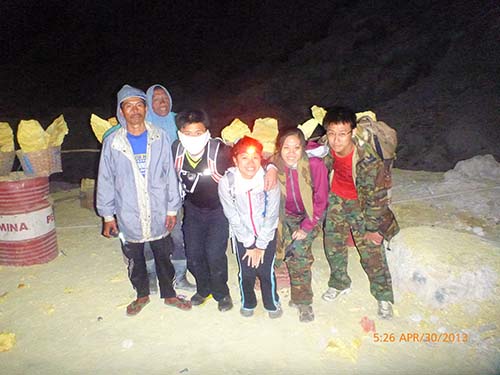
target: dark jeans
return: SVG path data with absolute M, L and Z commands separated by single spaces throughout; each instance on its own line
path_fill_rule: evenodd
M 256 278 L 259 277 L 264 308 L 269 311 L 276 311 L 279 303 L 279 297 L 277 293 L 275 272 L 274 271 L 274 264 L 276 249 L 276 239 L 273 239 L 265 250 L 264 261 L 258 268 L 248 267 L 248 258 L 241 260 L 247 251 L 242 244 L 237 240 L 237 257 L 240 270 L 239 275 L 240 288 L 242 301 L 242 307 L 246 309 L 254 309 L 257 304 L 256 295 L 254 290 Z
M 230 293 L 227 285 L 228 277 L 228 269 L 226 252 L 227 246 L 229 228 L 227 219 L 224 215 L 222 207 L 214 209 L 206 209 L 200 208 L 187 201 L 184 203 L 184 214 L 183 227 L 184 239 L 188 268 L 195 278 L 197 289 L 197 293 L 204 297 L 212 294 L 215 300 L 219 301 Z
M 174 268 L 170 260 L 171 247 L 169 237 L 166 237 L 158 240 L 149 242 L 155 261 L 156 273 L 159 281 L 160 293 L 161 298 L 168 298 L 175 297 L 176 293 L 172 286 L 172 281 L 175 274 Z M 144 253 L 144 247 L 145 243 L 134 243 L 126 241 L 122 243 L 122 249 L 123 253 L 128 260 L 128 274 L 131 282 L 137 293 L 138 298 L 150 295 L 149 284 Z

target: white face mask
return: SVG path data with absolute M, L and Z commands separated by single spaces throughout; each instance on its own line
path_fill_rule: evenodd
M 207 131 L 201 135 L 197 136 L 192 136 L 186 135 L 179 131 L 178 132 L 178 136 L 180 141 L 189 154 L 193 156 L 196 156 L 201 153 L 204 149 L 210 138 L 210 134 L 209 130 L 205 130 Z

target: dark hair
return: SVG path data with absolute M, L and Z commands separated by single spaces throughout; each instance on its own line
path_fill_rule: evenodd
M 257 153 L 262 157 L 263 147 L 263 145 L 257 140 L 253 138 L 246 136 L 244 136 L 244 137 L 237 141 L 233 146 L 231 150 L 231 153 L 232 157 L 236 157 L 239 154 L 243 153 L 250 147 L 254 147 Z
M 305 137 L 302 131 L 298 128 L 289 128 L 287 129 L 283 129 L 279 132 L 277 142 L 277 152 L 279 152 L 280 153 L 284 143 L 285 139 L 290 136 L 294 136 L 298 137 L 299 140 L 304 151 L 305 153 L 306 142 Z
M 193 123 L 202 123 L 206 129 L 210 129 L 210 121 L 208 116 L 206 112 L 202 110 L 189 110 L 187 111 L 183 111 L 177 114 L 175 119 L 176 125 L 179 130 Z
M 353 110 L 347 107 L 337 106 L 327 108 L 327 112 L 323 120 L 322 125 L 326 130 L 330 124 L 334 124 L 345 123 L 350 125 L 352 129 L 356 128 L 356 116 Z

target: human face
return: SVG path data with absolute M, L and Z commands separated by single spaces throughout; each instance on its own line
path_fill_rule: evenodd
M 256 151 L 254 147 L 250 147 L 243 153 L 241 153 L 232 158 L 235 165 L 238 169 L 242 177 L 246 179 L 252 179 L 256 175 L 258 171 L 261 166 L 261 158 L 260 154 Z
M 350 124 L 346 123 L 330 123 L 327 127 L 327 132 L 326 132 L 330 148 L 339 156 L 343 157 L 348 155 L 353 149 L 354 145 L 351 135 L 352 131 Z
M 282 159 L 288 167 L 295 167 L 302 155 L 303 151 L 302 144 L 298 136 L 294 135 L 290 135 L 285 138 L 282 146 L 280 151 Z
M 193 123 L 186 125 L 180 129 L 180 132 L 186 135 L 191 136 L 199 136 L 203 135 L 206 131 L 207 130 L 204 124 L 200 122 L 196 122 L 198 123 Z
M 170 111 L 171 104 L 170 99 L 166 92 L 161 88 L 155 88 L 153 93 L 152 100 L 152 106 L 153 112 L 160 116 L 167 116 Z
M 124 100 L 121 104 L 120 110 L 126 121 L 128 130 L 133 134 L 133 130 L 145 129 L 144 119 L 146 114 L 146 106 L 143 100 L 137 97 L 131 97 Z

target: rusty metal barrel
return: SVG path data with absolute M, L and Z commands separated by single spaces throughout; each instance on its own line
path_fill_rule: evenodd
M 48 177 L 28 177 L 20 172 L 14 172 L 9 175 L 0 178 L 0 264 L 11 266 L 25 266 L 46 263 L 55 258 L 58 254 L 57 241 L 53 208 L 49 198 L 49 182 Z

